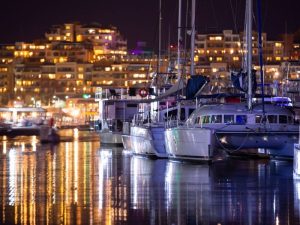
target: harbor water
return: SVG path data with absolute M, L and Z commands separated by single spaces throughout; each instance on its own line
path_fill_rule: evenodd
M 107 146 L 100 146 L 98 134 L 85 131 L 75 132 L 71 130 L 65 133 L 66 138 L 57 145 L 41 144 L 35 136 L 10 138 L 0 136 L 0 224 L 141 224 L 145 225 L 170 224 L 264 224 L 300 224 L 300 180 L 293 179 L 293 162 L 263 159 L 226 158 L 209 164 L 175 161 L 164 159 L 151 159 L 135 156 L 121 148 L 115 148 Z

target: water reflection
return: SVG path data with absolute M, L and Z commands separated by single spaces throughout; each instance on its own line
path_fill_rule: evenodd
M 95 169 L 94 159 L 99 147 L 98 142 L 78 142 L 78 141 L 63 143 L 57 146 L 45 145 L 40 145 L 35 137 L 22 137 L 10 140 L 3 140 L 1 148 L 4 150 L 0 156 L 1 164 L 0 188 L 1 192 L 1 207 L 0 224 L 72 224 L 76 223 L 81 224 L 88 222 L 93 223 L 95 215 L 91 214 L 93 207 L 92 201 L 94 190 L 98 187 L 95 185 Z
M 2 137 L 0 144 L 0 205 L 1 209 L 0 224 L 131 224 L 270 224 L 300 224 L 299 216 L 300 212 L 300 180 L 293 180 L 292 171 L 292 162 L 256 160 L 243 160 L 231 159 L 217 162 L 211 165 L 175 162 L 168 160 L 154 160 L 122 153 L 122 149 L 112 148 L 100 148 L 99 142 L 89 138 L 85 141 L 81 141 L 82 137 L 79 131 L 79 137 L 70 142 L 63 142 L 56 146 L 46 145 L 40 145 L 35 137 L 18 138 L 13 140 Z
M 205 221 L 207 216 L 214 212 L 211 207 L 211 176 L 210 172 L 211 166 L 207 164 L 201 165 L 197 165 L 193 164 L 169 161 L 167 164 L 165 187 L 166 198 L 167 198 L 166 206 L 168 217 L 167 219 L 168 223 L 183 224 L 189 223 L 190 224 L 197 224 L 198 222 Z

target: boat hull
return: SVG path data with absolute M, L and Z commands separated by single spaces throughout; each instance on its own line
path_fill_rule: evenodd
M 258 149 L 258 151 L 263 148 L 265 153 L 271 156 L 286 157 L 293 157 L 294 151 L 294 144 L 298 143 L 298 138 L 299 132 L 290 132 L 286 131 L 282 132 L 251 132 L 217 132 L 217 143 L 219 147 L 229 152 L 233 152 L 245 149 Z
M 130 135 L 123 135 L 123 145 L 126 147 L 124 148 L 128 150 L 130 149 L 133 153 L 138 155 L 153 156 L 162 158 L 163 157 L 167 157 L 164 140 L 164 130 L 165 130 L 164 126 L 149 127 L 143 126 L 133 126 L 130 131 Z
M 123 146 L 122 137 L 122 133 L 110 132 L 103 131 L 102 133 L 102 131 L 99 133 L 100 137 L 100 143 L 106 145 L 112 145 Z
M 179 127 L 177 128 L 167 129 L 165 132 L 165 140 L 167 153 L 169 158 L 193 160 L 210 161 L 213 157 L 213 152 L 215 148 L 215 136 L 213 130 L 200 128 L 199 129 Z

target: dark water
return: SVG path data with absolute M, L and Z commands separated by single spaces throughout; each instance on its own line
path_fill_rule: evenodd
M 9 139 L 0 138 L 0 224 L 132 224 L 136 225 L 159 224 L 300 224 L 300 181 L 293 180 L 292 171 L 292 162 L 261 160 L 252 160 L 230 159 L 219 161 L 211 165 L 186 163 L 180 163 L 168 160 L 154 160 L 133 156 L 121 149 L 101 148 L 97 136 L 81 132 L 78 139 L 63 142 L 56 146 L 46 145 L 40 145 L 37 140 L 32 137 Z

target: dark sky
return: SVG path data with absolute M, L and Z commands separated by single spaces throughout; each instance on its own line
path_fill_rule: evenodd
M 44 33 L 51 25 L 77 21 L 82 23 L 97 22 L 104 25 L 116 25 L 127 40 L 130 48 L 135 46 L 136 41 L 141 40 L 148 42 L 150 47 L 154 47 L 157 45 L 158 21 L 158 0 L 64 0 L 2 0 L 0 6 L 1 6 L 0 21 L 0 43 L 13 43 L 16 41 L 29 41 L 43 37 Z M 244 14 L 244 4 L 245 0 L 196 0 L 197 4 L 196 11 L 196 29 L 201 33 L 206 32 L 211 33 L 218 32 L 224 29 L 240 30 L 243 26 Z M 262 0 L 263 10 L 263 30 L 267 32 L 270 38 L 276 38 L 278 33 L 290 32 L 294 32 L 300 28 L 300 0 Z M 172 41 L 176 42 L 177 33 L 176 32 L 177 22 L 178 0 L 162 0 L 163 32 L 163 38 L 164 46 L 167 42 L 169 30 Z

